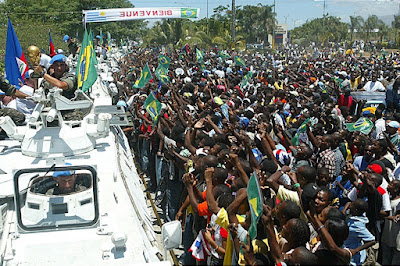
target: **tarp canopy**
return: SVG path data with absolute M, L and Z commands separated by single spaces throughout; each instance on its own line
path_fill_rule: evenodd
M 153 7 L 151 8 L 123 8 L 111 9 L 89 10 L 83 10 L 84 18 L 84 23 L 99 22 L 122 21 L 128 20 L 143 19 L 151 19 L 174 18 L 199 18 L 200 9 L 196 8 L 169 7 Z

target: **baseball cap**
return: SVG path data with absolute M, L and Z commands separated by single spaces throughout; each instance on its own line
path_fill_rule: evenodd
M 66 42 L 71 38 L 67 35 L 66 34 L 63 38 L 63 41 Z
M 67 59 L 65 55 L 61 54 L 56 54 L 58 55 L 53 56 L 50 62 L 50 64 L 53 64 L 55 62 L 66 62 Z

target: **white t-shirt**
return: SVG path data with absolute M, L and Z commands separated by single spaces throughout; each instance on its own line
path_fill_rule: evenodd
M 369 81 L 364 85 L 363 89 L 370 92 L 379 91 L 384 92 L 385 90 L 385 88 L 383 84 L 379 81 L 374 82 L 370 81 Z

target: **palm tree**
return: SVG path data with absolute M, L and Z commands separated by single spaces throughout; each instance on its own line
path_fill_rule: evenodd
M 379 24 L 379 20 L 377 16 L 376 15 L 372 15 L 368 17 L 364 24 L 364 28 L 366 33 L 366 38 L 368 42 L 370 35 L 375 29 L 377 29 Z
M 260 27 L 261 31 L 260 33 L 262 37 L 262 40 L 265 41 L 268 35 L 268 31 L 272 33 L 274 25 L 276 24 L 275 14 L 272 9 L 272 6 L 266 5 L 257 5 L 259 6 L 258 19 L 257 23 Z
M 380 39 L 380 43 L 382 43 L 383 39 L 383 37 L 388 35 L 389 31 L 389 28 L 381 19 L 378 24 L 379 34 L 378 32 Z
M 352 43 L 353 40 L 353 35 L 356 30 L 357 33 L 361 29 L 364 22 L 363 18 L 360 16 L 350 16 L 350 21 L 349 25 L 351 36 L 350 38 Z
M 396 44 L 398 45 L 399 42 L 398 37 L 398 32 L 400 28 L 400 15 L 394 15 L 394 21 L 392 23 L 392 27 L 396 29 L 396 35 L 395 40 L 396 38 Z

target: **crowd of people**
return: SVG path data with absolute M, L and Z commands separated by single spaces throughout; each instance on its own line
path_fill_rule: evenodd
M 286 46 L 273 53 L 250 51 L 241 52 L 220 50 L 216 47 L 203 51 L 199 48 L 186 45 L 181 49 L 165 53 L 157 48 L 129 47 L 114 74 L 114 82 L 108 85 L 118 88 L 117 104 L 125 107 L 132 117 L 133 127 L 124 128 L 141 171 L 148 179 L 148 189 L 158 196 L 165 220 L 178 220 L 182 223 L 184 252 L 180 258 L 182 265 L 278 264 L 334 264 L 345 265 L 400 264 L 400 174 L 399 168 L 400 124 L 400 110 L 398 92 L 400 85 L 397 68 L 400 63 L 400 54 L 381 52 L 361 57 L 339 46 L 326 48 Z M 69 99 L 76 88 L 76 76 L 69 74 L 65 56 L 59 53 L 50 60 L 48 69 L 40 65 L 27 75 L 25 81 L 28 85 L 33 73 L 44 79 L 40 87 L 58 86 Z M 17 90 L 2 79 L 0 88 L 9 96 L 25 98 L 33 92 Z M 248 195 L 248 185 L 255 180 L 259 190 L 260 201 L 256 204 Z M 142 86 L 136 81 L 141 79 L 146 65 L 153 75 L 149 82 Z M 354 96 L 358 93 L 371 97 L 380 95 L 381 102 L 370 103 Z M 155 75 L 161 63 L 166 69 L 166 80 Z M 148 98 L 154 98 L 157 103 L 149 114 Z M 10 108 L 2 108 L 2 115 L 11 115 Z M 71 54 L 76 53 L 78 46 L 69 45 Z M 103 49 L 97 53 L 107 57 L 107 52 Z M 162 63 L 159 55 L 168 61 Z M 7 98 L 2 96 L 3 107 Z M 19 117 L 13 113 L 14 122 Z M 255 207 L 261 202 L 261 210 Z M 22 116 L 20 125 L 26 119 Z
M 183 49 L 165 53 L 170 59 L 167 73 L 169 82 L 160 82 L 154 75 L 160 63 L 159 57 L 160 51 L 156 48 L 134 48 L 120 61 L 120 71 L 114 75 L 121 94 L 120 101 L 132 114 L 134 127 L 125 128 L 142 173 L 148 177 L 148 190 L 166 194 L 161 203 L 166 220 L 178 220 L 182 222 L 184 254 L 180 258 L 183 265 L 204 264 L 210 265 L 231 264 L 261 265 L 310 264 L 400 264 L 399 220 L 400 216 L 400 184 L 398 166 L 400 138 L 399 134 L 400 120 L 398 97 L 400 82 L 397 71 L 400 53 L 378 53 L 364 58 L 340 48 L 306 49 L 294 46 L 286 46 L 275 53 L 222 51 L 215 47 L 199 54 L 200 49 L 186 45 Z M 249 180 L 255 177 L 258 181 L 263 207 L 258 216 L 256 235 L 251 237 L 249 233 L 254 205 L 247 197 Z M 352 96 L 357 91 L 379 94 L 386 100 L 373 106 Z M 150 93 L 160 102 L 162 107 L 157 119 L 152 118 L 146 108 Z M 146 63 L 154 77 L 142 89 L 135 85 Z

